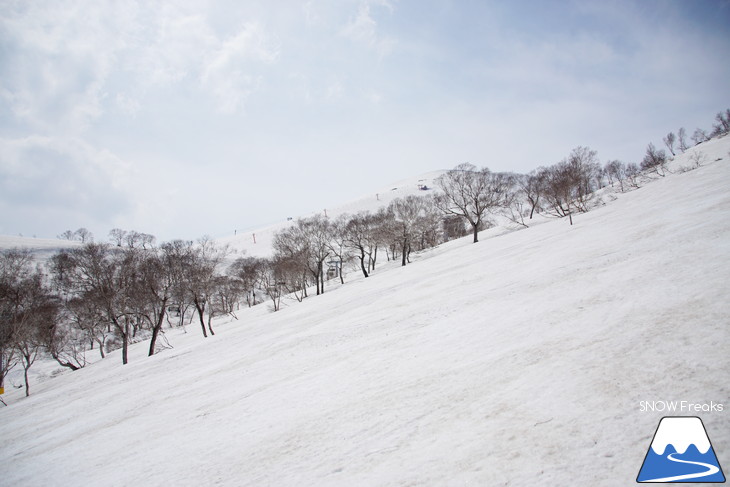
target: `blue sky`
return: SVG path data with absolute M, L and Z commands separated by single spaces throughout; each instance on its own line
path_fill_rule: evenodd
M 117 2 L 101 1 L 0 1 L 0 234 L 52 237 L 66 230 L 87 227 L 102 241 L 114 226 L 155 234 L 162 240 L 218 236 L 323 209 L 375 191 L 404 178 L 466 162 L 500 171 L 525 172 L 560 160 L 579 144 L 596 149 L 601 160 L 640 161 L 646 145 L 681 127 L 710 129 L 716 113 L 729 107 L 730 1 L 445 1 L 366 0 Z

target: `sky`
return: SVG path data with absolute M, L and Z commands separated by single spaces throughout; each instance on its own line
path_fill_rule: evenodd
M 151 233 L 161 241 L 223 236 L 323 210 L 387 187 L 395 181 L 467 162 L 497 171 L 524 172 L 562 160 L 577 145 L 597 150 L 601 161 L 639 162 L 649 141 L 660 147 L 664 135 L 679 128 L 711 130 L 715 114 L 730 107 L 730 0 L 553 1 L 329 0 L 55 1 L 0 0 L 0 234 L 51 237 L 82 227 L 92 230 L 97 241 L 106 241 L 112 227 Z

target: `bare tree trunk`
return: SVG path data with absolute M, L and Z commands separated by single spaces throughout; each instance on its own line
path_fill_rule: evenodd
M 472 223 L 473 229 L 473 243 L 478 243 L 478 230 L 479 222 L 475 223 Z
M 209 313 L 208 320 L 208 329 L 212 337 L 215 334 L 212 328 L 212 317 L 213 317 L 211 313 Z
M 128 362 L 128 344 L 129 328 L 129 324 L 125 321 L 123 337 L 122 357 L 123 365 L 126 365 Z
M 70 369 L 74 371 L 79 369 L 79 367 L 67 361 L 63 361 L 60 356 L 56 353 L 52 351 L 51 350 L 51 355 L 57 362 L 58 363 L 63 367 L 69 368 Z
M 148 356 L 152 356 L 155 352 L 156 341 L 163 324 L 166 310 L 167 303 L 167 299 L 162 300 L 162 306 L 161 311 L 158 317 L 154 327 L 153 327 Z
M 204 317 L 205 304 L 200 303 L 197 297 L 194 300 L 194 304 L 198 313 L 203 335 L 206 339 L 208 336 L 206 330 L 205 322 Z
M 25 394 L 27 398 L 29 395 L 29 382 L 28 371 L 30 367 L 31 362 L 30 360 L 30 356 L 24 355 L 23 356 L 24 377 L 25 385 Z
M 360 251 L 361 253 L 359 257 L 361 264 L 361 269 L 365 278 L 369 277 L 369 275 L 366 269 L 365 262 L 365 257 L 366 255 L 363 247 L 360 247 Z

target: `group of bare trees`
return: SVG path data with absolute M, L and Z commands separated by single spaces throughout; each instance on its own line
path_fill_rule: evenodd
M 268 258 L 242 257 L 235 260 L 229 267 L 227 273 L 239 282 L 247 304 L 251 306 L 266 298 L 270 300 L 275 311 L 279 309 L 282 295 L 290 295 L 300 301 L 307 297 L 310 289 L 317 295 L 324 294 L 327 280 L 336 278 L 344 285 L 346 269 L 357 268 L 365 277 L 369 277 L 376 267 L 379 252 L 385 255 L 387 260 L 400 260 L 402 266 L 410 262 L 411 252 L 435 246 L 443 241 L 442 217 L 431 197 L 410 195 L 392 201 L 390 205 L 374 213 L 366 211 L 353 215 L 343 215 L 332 219 L 318 215 L 296 220 L 292 225 L 276 234 L 273 241 L 273 255 Z
M 135 246 L 133 241 L 122 247 L 103 243 L 90 243 L 80 247 L 62 250 L 51 259 L 49 266 L 52 284 L 71 319 L 65 321 L 83 332 L 84 338 L 92 346 L 98 343 L 101 355 L 109 336 L 120 342 L 122 350 L 122 363 L 128 363 L 128 344 L 142 331 L 150 339 L 149 356 L 155 353 L 159 335 L 170 309 L 183 310 L 194 308 L 198 315 L 203 335 L 214 334 L 211 321 L 214 316 L 229 311 L 227 297 L 222 295 L 222 284 L 216 271 L 226 254 L 226 249 L 217 246 L 207 238 L 196 243 L 180 240 L 164 243 L 158 247 Z
M 4 380 L 10 370 L 19 364 L 24 368 L 25 394 L 29 395 L 28 371 L 44 347 L 52 345 L 52 328 L 58 319 L 59 309 L 58 302 L 45 284 L 43 274 L 40 268 L 34 267 L 30 252 L 22 250 L 11 250 L 0 253 L 0 388 L 4 388 Z
M 558 217 L 568 217 L 572 226 L 574 214 L 588 211 L 595 192 L 601 185 L 606 169 L 599 164 L 596 151 L 586 147 L 576 147 L 568 157 L 553 165 L 540 167 L 527 174 L 501 173 L 492 173 L 483 168 L 479 173 L 484 182 L 479 184 L 488 189 L 480 191 L 482 200 L 478 201 L 470 192 L 462 189 L 463 183 L 454 186 L 459 192 L 444 188 L 444 195 L 456 194 L 457 199 L 448 195 L 448 200 L 452 206 L 447 210 L 467 219 L 471 225 L 474 233 L 474 241 L 477 242 L 477 232 L 484 213 L 501 213 L 513 222 L 527 227 L 526 218 L 531 221 L 536 213 Z M 622 177 L 626 169 L 619 161 L 613 161 L 612 166 L 616 177 Z M 461 204 L 459 199 L 472 201 L 468 207 Z M 472 170 L 471 178 L 477 173 Z M 473 216 L 466 216 L 470 211 Z
M 228 249 L 203 238 L 197 243 L 177 240 L 152 247 L 154 239 L 129 238 L 121 245 L 88 242 L 78 247 L 61 250 L 48 261 L 45 269 L 33 262 L 32 254 L 26 250 L 11 250 L 0 252 L 0 389 L 9 371 L 20 364 L 24 370 L 26 394 L 29 393 L 28 370 L 41 352 L 45 352 L 62 366 L 75 370 L 87 365 L 87 352 L 97 347 L 102 359 L 109 350 L 121 348 L 123 364 L 129 361 L 129 343 L 149 339 L 148 356 L 159 350 L 164 325 L 181 326 L 185 318 L 197 314 L 204 338 L 213 333 L 212 317 L 234 312 L 242 297 L 242 288 L 236 279 L 220 273 Z
M 57 236 L 60 239 L 65 240 L 78 241 L 82 243 L 85 243 L 93 241 L 93 234 L 86 228 L 82 227 L 75 231 L 67 230 Z
M 709 132 L 701 128 L 696 129 L 690 138 L 694 145 L 698 145 L 715 137 L 727 135 L 730 131 L 730 109 L 727 109 L 723 112 L 717 112 L 711 131 Z M 678 130 L 677 135 L 670 131 L 662 140 L 664 144 L 670 152 L 672 156 L 676 156 L 676 149 L 682 153 L 686 152 L 690 147 L 687 141 L 687 135 L 686 131 L 683 127 Z M 648 147 L 646 160 L 650 163 L 655 162 Z M 649 145 L 653 149 L 652 153 L 657 151 L 653 148 L 653 144 Z

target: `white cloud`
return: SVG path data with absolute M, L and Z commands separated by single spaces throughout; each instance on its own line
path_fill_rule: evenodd
M 122 93 L 117 93 L 116 98 L 116 104 L 119 111 L 130 116 L 134 117 L 138 114 L 141 109 L 141 106 L 138 100 L 129 96 L 129 95 Z
M 57 228 L 61 225 L 74 226 L 91 226 L 105 222 L 130 208 L 129 179 L 130 166 L 110 152 L 93 147 L 79 139 L 35 136 L 16 139 L 0 138 L 0 201 L 3 228 L 23 229 L 25 233 L 44 233 L 50 228 Z
M 217 100 L 219 110 L 228 113 L 234 112 L 240 108 L 251 93 L 257 90 L 264 78 L 260 73 L 261 67 L 275 62 L 279 54 L 279 48 L 276 42 L 271 40 L 262 27 L 255 23 L 246 23 L 234 36 L 220 43 L 218 47 L 210 53 L 210 58 L 206 60 L 201 75 L 201 84 L 210 91 Z
M 130 47 L 129 55 L 126 60 L 126 68 L 134 71 L 139 79 L 159 85 L 166 86 L 181 82 L 198 72 L 206 56 L 217 43 L 217 39 L 203 15 L 198 12 L 187 12 L 174 5 L 164 5 L 159 14 L 150 20 L 140 22 L 139 36 Z
M 396 43 L 394 39 L 384 35 L 379 32 L 378 24 L 373 15 L 372 7 L 378 7 L 387 9 L 392 15 L 393 9 L 392 4 L 385 0 L 377 1 L 369 0 L 363 0 L 359 5 L 357 12 L 341 30 L 341 35 L 355 42 L 368 47 L 376 51 L 381 57 L 391 53 Z
M 103 112 L 106 80 L 114 66 L 116 53 L 124 38 L 117 27 L 130 20 L 127 11 L 122 4 L 72 2 L 21 2 L 5 6 L 0 17 L 0 38 L 4 45 L 13 46 L 0 66 L 2 100 L 16 117 L 37 130 L 52 132 L 80 133 Z

